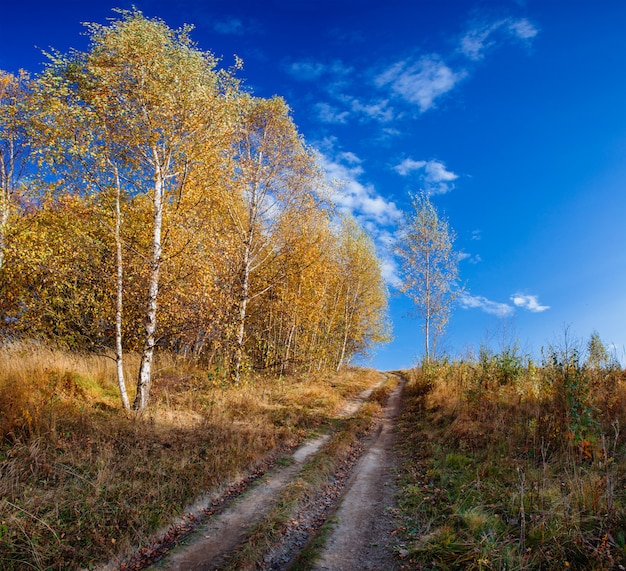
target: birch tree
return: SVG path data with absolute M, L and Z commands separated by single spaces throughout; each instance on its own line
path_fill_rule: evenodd
M 387 292 L 374 244 L 368 234 L 359 226 L 354 218 L 346 217 L 342 221 L 338 247 L 338 260 L 340 281 L 339 286 L 339 293 L 341 297 L 339 322 L 341 334 L 336 369 L 338 370 L 349 361 L 354 355 L 366 353 L 373 346 L 390 340 L 389 325 L 387 319 Z
M 406 214 L 400 229 L 400 238 L 395 249 L 401 261 L 401 289 L 413 302 L 417 315 L 423 319 L 423 330 L 425 341 L 425 360 L 430 361 L 434 343 L 444 332 L 450 316 L 453 303 L 459 293 L 458 284 L 458 254 L 453 250 L 454 234 L 445 218 L 439 216 L 428 195 L 423 193 L 412 196 L 412 211 Z
M 268 283 L 273 283 L 271 295 L 267 296 L 252 317 L 256 346 L 260 348 L 258 362 L 260 366 L 278 371 L 282 374 L 302 368 L 313 359 L 307 341 L 312 332 L 318 327 L 326 292 L 324 285 L 329 267 L 330 253 L 337 245 L 331 231 L 330 212 L 322 208 L 311 208 L 296 212 L 288 211 L 280 220 L 273 238 L 275 248 L 281 249 L 283 253 L 275 262 L 264 274 Z M 277 274 L 281 279 L 276 283 Z
M 249 303 L 272 288 L 278 277 L 271 279 L 261 288 L 254 288 L 252 281 L 254 274 L 287 251 L 286 245 L 272 243 L 272 237 L 280 220 L 288 212 L 295 224 L 297 211 L 316 207 L 319 201 L 315 191 L 320 182 L 313 156 L 304 144 L 290 116 L 289 109 L 282 98 L 275 97 L 269 100 L 250 98 L 244 111 L 234 149 L 233 194 L 241 199 L 239 203 L 232 201 L 231 213 L 239 243 L 236 277 L 238 291 L 235 303 L 235 331 L 233 367 L 233 380 L 239 383 L 244 356 L 244 342 Z
M 53 55 L 46 79 L 53 86 L 60 85 L 62 99 L 67 94 L 83 103 L 85 111 L 96 119 L 88 124 L 91 147 L 101 148 L 100 169 L 92 175 L 98 177 L 105 171 L 106 184 L 119 191 L 123 182 L 129 195 L 146 194 L 151 198 L 150 247 L 146 253 L 147 281 L 144 296 L 143 342 L 134 409 L 140 411 L 147 407 L 150 393 L 152 364 L 156 341 L 160 281 L 163 263 L 167 256 L 168 232 L 175 227 L 174 221 L 186 199 L 189 182 L 200 165 L 213 165 L 212 176 L 217 179 L 220 155 L 227 141 L 229 117 L 228 105 L 236 94 L 236 83 L 228 72 L 217 70 L 217 59 L 211 54 L 198 50 L 190 40 L 188 27 L 176 31 L 169 29 L 162 21 L 146 19 L 139 11 L 121 11 L 122 17 L 107 26 L 93 24 L 88 27 L 91 38 L 91 50 L 84 54 L 74 52 L 67 57 Z M 119 202 L 116 198 L 116 233 L 120 222 Z M 120 249 L 118 241 L 118 277 L 121 281 Z M 210 188 L 210 177 L 202 188 Z M 208 169 L 202 168 L 203 176 L 207 177 Z
M 10 218 L 16 206 L 16 197 L 20 180 L 25 173 L 25 168 L 30 148 L 29 139 L 27 135 L 29 116 L 30 80 L 26 72 L 20 72 L 17 76 L 0 70 L 0 271 L 4 264 L 7 236 Z

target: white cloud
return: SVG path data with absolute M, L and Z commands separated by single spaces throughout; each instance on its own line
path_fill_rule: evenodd
M 475 254 L 473 255 L 464 251 L 460 251 L 462 252 L 459 252 L 458 257 L 459 262 L 467 260 L 469 263 L 475 265 L 480 263 L 483 261 L 481 256 L 479 254 Z
M 510 299 L 516 307 L 519 307 L 535 313 L 542 312 L 550 308 L 550 306 L 545 306 L 540 304 L 538 300 L 538 296 L 534 295 L 529 295 L 517 293 L 512 295 Z
M 482 296 L 475 296 L 468 293 L 463 293 L 459 300 L 459 305 L 464 309 L 479 309 L 489 314 L 495 315 L 502 318 L 511 316 L 515 311 L 515 307 L 521 308 L 533 312 L 541 312 L 549 309 L 549 306 L 543 306 L 538 301 L 537 296 L 533 295 L 519 294 L 513 294 L 510 298 L 514 305 L 492 301 Z
M 454 88 L 457 83 L 465 77 L 465 72 L 454 72 L 443 62 L 439 56 L 433 55 L 425 56 L 414 62 L 408 60 L 397 62 L 376 77 L 376 83 L 379 87 L 390 86 L 392 92 L 410 103 L 417 104 L 422 113 L 433 107 L 436 100 Z
M 394 167 L 394 170 L 400 174 L 400 175 L 405 176 L 414 171 L 424 168 L 426 164 L 426 161 L 416 161 L 410 158 L 406 158 L 399 164 Z
M 531 39 L 535 37 L 538 33 L 538 29 L 529 21 L 524 18 L 523 19 L 515 20 L 509 22 L 508 26 L 509 32 L 520 39 Z
M 337 152 L 335 148 L 336 141 L 332 138 L 321 141 L 318 146 L 324 150 L 320 154 L 320 163 L 326 173 L 326 177 L 331 183 L 331 197 L 335 205 L 340 212 L 354 216 L 373 238 L 376 245 L 381 265 L 383 277 L 391 287 L 399 287 L 398 266 L 392 252 L 396 240 L 395 229 L 403 214 L 396 204 L 380 195 L 373 185 L 361 181 L 364 171 L 361 160 L 355 153 L 348 151 Z
M 538 29 L 528 20 L 524 18 L 518 19 L 509 18 L 492 22 L 482 23 L 476 25 L 471 29 L 461 38 L 459 50 L 466 57 L 471 60 L 476 61 L 483 59 L 485 52 L 492 47 L 497 46 L 499 40 L 501 42 L 511 38 L 517 40 L 528 41 L 532 40 L 538 33 Z
M 458 178 L 458 175 L 451 171 L 447 170 L 445 164 L 439 161 L 435 160 L 424 161 L 424 160 L 417 161 L 410 158 L 406 158 L 399 164 L 394 167 L 394 170 L 404 177 L 416 171 L 421 171 L 420 178 L 424 186 L 424 190 L 430 194 L 444 194 L 450 191 L 454 188 L 453 182 Z
M 369 119 L 375 120 L 383 123 L 391 121 L 395 118 L 395 114 L 393 108 L 390 107 L 387 100 L 382 100 L 371 103 L 364 103 L 355 98 L 351 100 L 351 107 L 354 112 L 363 116 Z
M 394 258 L 389 255 L 381 255 L 381 274 L 386 283 L 395 288 L 398 289 L 401 287 L 402 281 L 399 276 L 398 266 Z
M 330 123 L 334 123 L 345 124 L 350 117 L 357 117 L 364 121 L 376 121 L 380 123 L 387 123 L 397 118 L 395 111 L 389 104 L 388 100 L 384 99 L 374 100 L 367 102 L 355 97 L 340 92 L 342 87 L 341 82 L 338 82 L 328 88 L 329 93 L 334 97 L 340 107 L 323 102 L 314 104 L 320 118 L 325 122 Z M 334 91 L 338 93 L 331 93 Z
M 318 102 L 314 107 L 320 120 L 325 123 L 332 124 L 345 124 L 350 114 L 349 111 L 343 111 L 334 106 L 324 102 Z
M 459 177 L 454 172 L 448 171 L 443 163 L 433 160 L 431 160 L 426 162 L 425 168 L 427 179 L 430 182 L 436 183 L 443 182 L 448 182 L 456 180 Z
M 296 79 L 304 81 L 313 81 L 317 80 L 323 76 L 332 76 L 337 80 L 342 79 L 343 82 L 347 76 L 351 74 L 352 68 L 348 67 L 338 60 L 328 63 L 324 63 L 308 59 L 310 60 L 298 61 L 292 62 L 286 66 L 286 70 Z
M 494 302 L 482 296 L 474 296 L 468 293 L 463 293 L 459 300 L 460 307 L 464 309 L 471 309 L 478 308 L 486 313 L 494 315 L 498 317 L 503 318 L 511 316 L 515 311 L 513 307 L 505 303 Z
M 216 32 L 221 34 L 230 35 L 243 35 L 244 31 L 243 23 L 240 19 L 234 18 L 230 18 L 230 19 L 218 21 L 214 23 L 213 28 Z
M 403 215 L 394 202 L 390 201 L 379 195 L 371 184 L 364 184 L 357 179 L 363 172 L 359 158 L 353 153 L 342 153 L 333 158 L 321 154 L 322 165 L 326 172 L 329 180 L 334 181 L 333 201 L 340 210 L 351 214 L 358 218 L 365 220 L 372 220 L 381 225 L 395 224 Z
M 476 61 L 482 59 L 483 53 L 487 47 L 493 45 L 493 42 L 487 42 L 488 39 L 493 30 L 492 26 L 487 28 L 479 29 L 474 29 L 466 33 L 461 40 L 460 50 L 468 59 Z
M 327 66 L 321 63 L 312 61 L 304 61 L 302 62 L 292 62 L 287 68 L 290 74 L 296 79 L 304 81 L 312 81 L 318 79 L 327 72 Z
M 349 151 L 345 151 L 338 154 L 338 158 L 343 162 L 355 165 L 362 163 L 362 160 L 354 153 Z
M 323 123 L 334 124 L 347 124 L 350 120 L 373 121 L 388 125 L 401 119 L 406 112 L 405 107 L 399 101 L 407 102 L 423 113 L 437 106 L 438 102 L 470 75 L 471 69 L 453 68 L 446 61 L 449 57 L 436 53 L 410 57 L 388 63 L 382 68 L 371 68 L 360 73 L 340 60 L 319 61 L 311 58 L 284 63 L 283 69 L 297 80 L 309 82 L 328 100 L 321 99 L 314 106 L 314 112 Z M 480 21 L 460 37 L 457 49 L 447 56 L 458 60 L 459 53 L 469 60 L 476 61 L 482 60 L 488 49 L 512 41 L 529 43 L 538 33 L 537 28 L 526 18 L 506 18 L 494 21 Z M 234 19 L 216 24 L 225 33 L 243 33 L 241 21 Z M 378 97 L 368 94 L 366 87 L 372 84 L 382 90 Z M 448 192 L 449 188 L 444 185 L 431 191 L 438 193 Z M 398 131 L 387 129 L 387 133 L 395 135 Z

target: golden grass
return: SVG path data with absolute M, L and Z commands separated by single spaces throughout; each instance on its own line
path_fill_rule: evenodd
M 592 370 L 576 362 L 560 367 L 547 366 L 522 369 L 516 379 L 505 382 L 484 376 L 484 370 L 475 364 L 462 363 L 442 364 L 428 371 L 411 371 L 412 380 L 405 391 L 406 407 L 400 421 L 403 453 L 402 483 L 400 497 L 407 562 L 413 568 L 462 569 L 616 569 L 626 566 L 626 395 L 624 372 L 618 369 Z
M 71 354 L 35 344 L 14 344 L 0 348 L 0 554 L 0 570 L 87 568 L 146 541 L 150 534 L 173 519 L 202 494 L 216 489 L 241 475 L 272 452 L 295 444 L 308 432 L 332 422 L 345 397 L 352 396 L 374 383 L 375 373 L 349 371 L 342 375 L 275 379 L 253 378 L 239 386 L 221 386 L 193 365 L 164 354 L 157 359 L 150 412 L 140 417 L 122 411 L 117 391 L 113 361 L 105 357 Z M 127 359 L 127 378 L 133 381 L 139 360 L 131 355 Z

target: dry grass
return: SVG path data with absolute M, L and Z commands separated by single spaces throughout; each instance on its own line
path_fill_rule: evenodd
M 575 360 L 561 366 L 524 367 L 505 380 L 475 363 L 441 364 L 429 371 L 412 371 L 413 379 L 406 391 L 406 408 L 401 420 L 404 458 L 400 502 L 407 562 L 415 569 L 616 569 L 626 566 L 626 392 L 623 373 L 620 369 L 589 370 Z
M 125 414 L 120 408 L 112 360 L 102 357 L 69 354 L 38 345 L 14 344 L 0 349 L 0 562 L 0 570 L 88 568 L 147 540 L 149 535 L 179 514 L 201 494 L 215 489 L 242 474 L 268 454 L 284 446 L 296 444 L 307 432 L 331 423 L 346 396 L 352 396 L 373 383 L 373 376 L 353 371 L 343 375 L 313 378 L 254 379 L 238 387 L 219 385 L 202 371 L 166 355 L 157 360 L 151 411 L 142 417 Z M 137 372 L 137 358 L 127 358 L 129 380 Z

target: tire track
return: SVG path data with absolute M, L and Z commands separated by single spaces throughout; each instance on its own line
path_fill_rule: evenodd
M 214 514 L 209 506 L 219 504 L 220 498 L 200 500 L 193 511 L 198 517 L 191 516 L 191 520 L 196 519 L 200 523 L 186 522 L 190 527 L 181 540 L 176 540 L 173 545 L 166 545 L 160 548 L 161 554 L 157 562 L 128 566 L 116 564 L 104 567 L 101 571 L 111 571 L 115 569 L 150 569 L 154 571 L 208 571 L 218 569 L 226 563 L 229 554 L 240 545 L 245 542 L 247 530 L 272 509 L 281 490 L 296 478 L 305 464 L 327 444 L 332 436 L 326 434 L 304 443 L 289 455 L 282 466 L 276 467 L 258 478 L 240 494 L 228 501 L 228 505 Z M 382 375 L 380 382 L 372 387 L 363 391 L 356 397 L 348 400 L 344 408 L 338 416 L 344 418 L 354 415 L 375 390 L 386 382 L 388 376 Z

